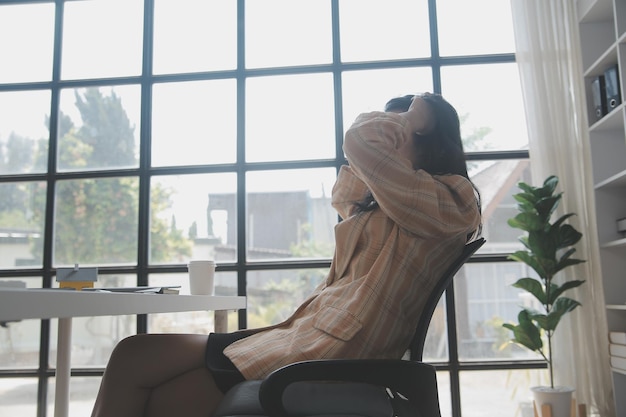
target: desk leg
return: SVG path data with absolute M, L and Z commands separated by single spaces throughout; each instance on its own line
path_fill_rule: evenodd
M 228 333 L 228 310 L 219 310 L 214 312 L 214 329 L 215 333 Z
M 71 343 L 72 317 L 68 318 L 58 318 L 57 355 L 55 393 L 55 398 L 54 417 L 67 417 L 69 412 L 69 392 L 71 365 L 70 363 L 71 351 Z

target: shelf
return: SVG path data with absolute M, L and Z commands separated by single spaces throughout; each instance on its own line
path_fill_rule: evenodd
M 615 108 L 590 126 L 589 131 L 593 133 L 596 132 L 615 131 L 619 130 L 623 128 L 623 110 L 626 104 L 625 102 L 623 102 Z
M 596 190 L 604 188 L 615 188 L 626 187 L 626 170 L 618 173 L 596 184 L 594 187 Z
M 580 23 L 586 23 L 611 20 L 613 15 L 612 3 L 598 0 L 586 0 L 588 1 L 579 0 L 578 3 L 579 7 Z M 589 4 L 582 4 L 587 3 Z
M 605 70 L 611 66 L 618 63 L 618 42 L 616 41 L 594 62 L 589 67 L 584 74 L 585 77 L 593 77 L 603 75 Z
M 615 240 L 605 243 L 601 245 L 601 248 L 614 248 L 624 246 L 626 246 L 626 238 L 622 238 L 622 239 Z
M 626 375 L 626 371 L 615 368 L 611 368 L 613 372 L 618 373 L 624 375 Z
M 605 300 L 604 311 L 606 315 L 608 330 L 623 332 L 626 318 L 626 277 L 623 272 L 626 268 L 626 234 L 617 233 L 615 219 L 623 218 L 626 213 L 626 142 L 625 138 L 626 126 L 626 100 L 624 96 L 626 84 L 626 0 L 576 0 L 579 19 L 580 49 L 584 76 L 583 80 L 587 95 L 588 135 L 589 147 L 593 164 L 594 192 L 596 203 L 596 211 L 595 215 L 600 247 L 601 278 Z M 593 83 L 599 76 L 603 76 L 607 69 L 618 65 L 618 87 L 622 94 L 622 102 L 599 120 L 596 116 Z M 626 392 L 626 370 L 611 367 L 613 384 L 612 389 L 615 399 L 615 415 L 626 416 L 626 399 L 619 395 Z

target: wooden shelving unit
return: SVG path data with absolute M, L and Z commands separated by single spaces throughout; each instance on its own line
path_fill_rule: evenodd
M 590 147 L 592 158 L 598 233 L 600 248 L 602 274 L 606 303 L 607 320 L 610 331 L 626 332 L 626 237 L 617 231 L 617 220 L 626 217 L 626 107 L 624 103 L 626 74 L 626 0 L 577 0 L 577 8 L 588 110 Z M 597 102 L 594 98 L 593 82 L 599 77 L 604 75 L 608 68 L 617 68 L 618 88 L 620 99 L 614 107 L 608 106 L 606 114 L 597 113 Z M 626 416 L 626 371 L 612 369 L 616 406 L 616 416 Z

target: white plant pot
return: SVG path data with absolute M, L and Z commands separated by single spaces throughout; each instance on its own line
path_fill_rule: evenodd
M 537 386 L 531 388 L 533 395 L 535 406 L 539 417 L 545 417 L 542 412 L 542 408 L 544 404 L 549 404 L 551 408 L 551 417 L 570 417 L 571 415 L 572 400 L 574 388 L 565 386 L 556 386 L 553 388 L 545 386 Z

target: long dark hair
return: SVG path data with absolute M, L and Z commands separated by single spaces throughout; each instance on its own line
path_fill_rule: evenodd
M 450 104 L 439 94 L 425 93 L 420 96 L 431 108 L 435 117 L 435 126 L 432 132 L 422 135 L 416 133 L 413 138 L 418 150 L 418 169 L 422 169 L 432 175 L 448 175 L 453 174 L 460 175 L 471 181 L 468 174 L 461 136 L 459 117 L 454 107 Z M 384 110 L 388 112 L 407 112 L 415 96 L 411 94 L 391 99 L 386 104 Z M 378 205 L 369 190 L 362 200 L 356 203 L 357 210 L 361 212 L 375 209 Z M 477 200 L 480 208 L 480 194 L 472 182 L 476 192 Z
M 441 175 L 454 174 L 463 176 L 468 179 L 467 167 L 461 138 L 459 117 L 454 107 L 447 102 L 440 94 L 425 93 L 420 96 L 431 108 L 435 117 L 435 128 L 428 134 L 423 135 L 415 134 L 413 139 L 418 150 L 418 164 L 417 168 L 422 169 L 432 175 Z M 415 96 L 410 94 L 392 99 L 385 106 L 385 112 L 406 112 Z

